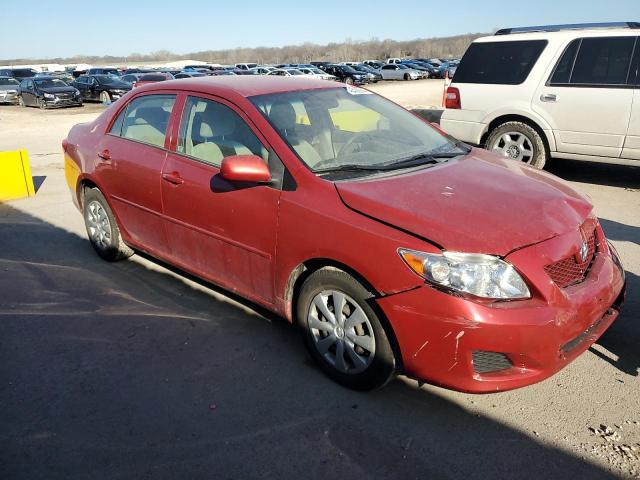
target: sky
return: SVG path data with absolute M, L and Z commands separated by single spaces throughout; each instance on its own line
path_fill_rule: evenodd
M 246 0 L 226 1 L 185 0 L 166 2 L 162 0 L 148 0 L 83 2 L 64 0 L 30 0 L 28 10 L 35 13 L 26 15 L 25 9 L 14 2 L 14 8 L 3 9 L 0 25 L 0 59 L 70 57 L 76 55 L 109 55 L 120 56 L 166 50 L 181 54 L 198 51 L 227 49 L 239 47 L 280 46 L 309 42 L 323 44 L 351 39 L 355 41 L 374 38 L 401 40 L 447 36 L 465 33 L 488 32 L 501 27 L 549 24 L 614 21 L 640 21 L 640 0 L 395 0 L 341 1 L 331 0 Z

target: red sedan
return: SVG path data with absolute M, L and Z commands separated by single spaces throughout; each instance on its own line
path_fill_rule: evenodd
M 612 246 L 608 243 L 588 200 L 553 175 L 457 142 L 394 103 L 363 89 L 307 78 L 239 76 L 161 82 L 133 90 L 90 123 L 74 126 L 64 142 L 66 175 L 74 202 L 83 213 L 90 242 L 101 257 L 114 262 L 140 250 L 252 300 L 298 324 L 311 355 L 331 378 L 359 390 L 380 387 L 400 372 L 420 380 L 467 392 L 493 392 L 525 386 L 551 376 L 583 352 L 617 319 L 625 293 L 624 271 Z
M 173 74 L 166 72 L 156 72 L 152 73 L 148 73 L 143 75 L 137 80 L 133 84 L 133 88 L 137 88 L 147 84 L 165 81 L 174 79 Z

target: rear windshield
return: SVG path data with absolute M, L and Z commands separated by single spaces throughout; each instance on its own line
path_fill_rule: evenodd
M 467 51 L 461 61 L 454 76 L 454 82 L 458 83 L 518 85 L 524 82 L 547 44 L 547 40 L 532 40 L 528 41 L 482 42 L 472 44 Z
M 168 79 L 169 78 L 165 75 L 157 74 L 148 74 L 150 75 L 145 75 L 140 78 L 141 81 L 163 81 Z

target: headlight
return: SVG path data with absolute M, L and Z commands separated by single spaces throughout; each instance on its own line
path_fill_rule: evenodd
M 46 93 L 44 93 L 44 98 L 50 99 L 54 99 L 56 97 L 52 94 Z
M 530 298 L 530 292 L 525 282 L 513 266 L 497 257 L 489 255 L 446 252 L 439 254 L 434 254 L 399 248 L 398 253 L 411 269 L 430 283 L 451 290 L 491 299 L 517 299 Z

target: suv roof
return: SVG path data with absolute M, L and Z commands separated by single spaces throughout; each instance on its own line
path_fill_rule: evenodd
M 507 35 L 519 33 L 538 32 L 553 32 L 569 30 L 602 29 L 620 28 L 631 29 L 640 29 L 640 22 L 602 22 L 598 23 L 563 24 L 557 25 L 535 26 L 524 27 L 506 28 L 498 30 L 494 35 Z

